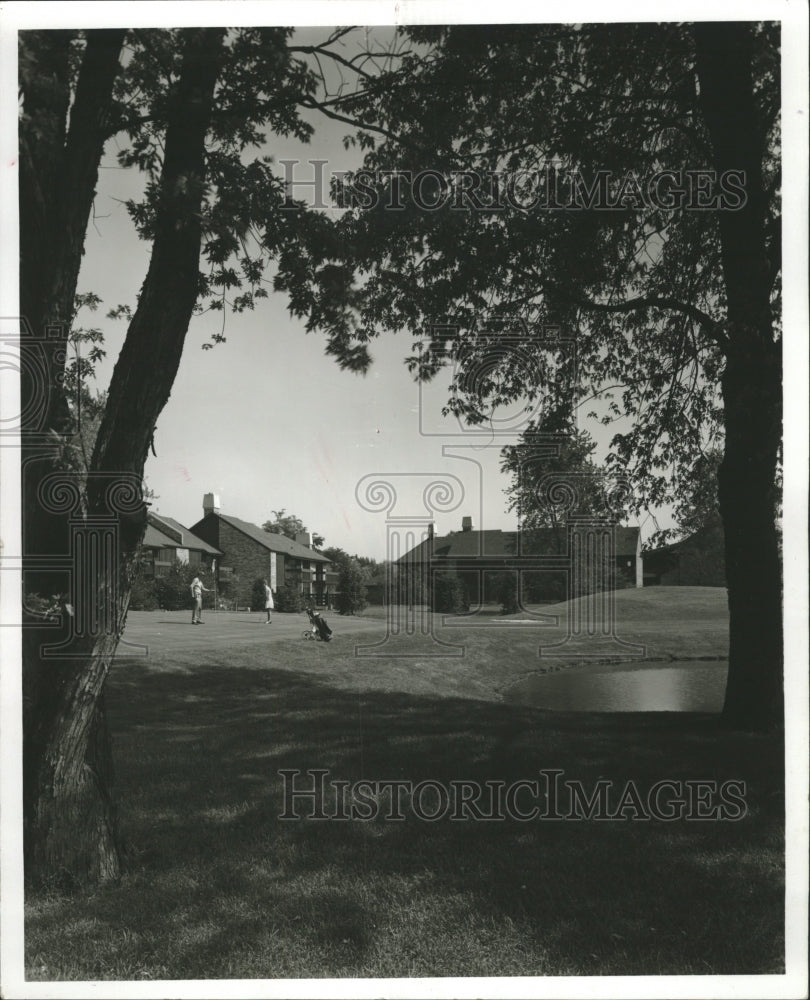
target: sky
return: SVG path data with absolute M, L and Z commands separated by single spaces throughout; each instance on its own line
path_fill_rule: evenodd
M 517 523 L 503 492 L 511 480 L 500 472 L 500 450 L 514 441 L 527 418 L 520 405 L 493 414 L 499 434 L 472 432 L 439 412 L 447 397 L 450 372 L 419 388 L 403 364 L 412 346 L 409 334 L 379 337 L 372 345 L 373 364 L 365 376 L 343 371 L 324 352 L 325 341 L 288 314 L 286 294 L 273 293 L 252 312 L 225 315 L 225 343 L 201 349 L 222 326 L 223 314 L 211 313 L 192 319 L 179 372 L 168 403 L 159 419 L 145 473 L 154 509 L 190 527 L 202 517 L 202 496 L 211 491 L 220 497 L 222 511 L 260 525 L 280 509 L 296 515 L 330 545 L 377 559 L 388 558 L 387 517 L 429 517 L 423 498 L 425 486 L 435 480 L 450 486 L 454 496 L 433 512 L 437 535 L 460 529 L 462 516 L 472 516 L 474 527 L 514 530 Z M 119 139 L 113 139 L 105 152 L 77 290 L 99 294 L 104 302 L 96 313 L 81 312 L 80 324 L 102 327 L 108 357 L 97 368 L 96 388 L 107 387 L 125 332 L 125 320 L 105 320 L 105 311 L 123 302 L 133 306 L 148 265 L 148 245 L 137 237 L 123 202 L 139 196 L 143 178 L 134 168 L 119 168 L 116 161 Z M 272 155 L 282 175 L 281 160 L 298 160 L 294 178 L 309 179 L 315 174 L 308 160 L 327 159 L 326 172 L 359 166 L 359 152 L 344 150 L 342 140 L 349 127 L 312 111 L 308 117 L 317 130 L 309 144 L 274 136 L 256 155 Z M 387 475 L 398 499 L 393 510 L 370 510 L 364 492 L 369 479 Z M 603 457 L 612 433 L 593 420 L 588 425 Z M 666 511 L 657 513 L 662 528 L 672 523 Z M 648 518 L 642 533 L 648 536 L 657 524 Z M 307 35 L 325 37 L 325 30 L 308 29 Z

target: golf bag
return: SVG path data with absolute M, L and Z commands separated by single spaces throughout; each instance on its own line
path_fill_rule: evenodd
M 310 637 L 305 633 L 306 637 L 317 638 L 322 641 L 327 642 L 331 641 L 332 631 L 323 617 L 316 611 L 307 607 L 306 610 L 311 624 Z

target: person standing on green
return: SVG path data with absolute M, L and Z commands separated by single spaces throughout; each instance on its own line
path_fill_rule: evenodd
M 206 588 L 198 576 L 195 576 L 191 584 L 191 594 L 194 601 L 194 606 L 192 614 L 192 624 L 199 624 L 203 623 L 202 618 L 202 592 L 210 592 L 210 588 Z
M 265 594 L 265 599 L 266 619 L 265 624 L 271 623 L 271 612 L 274 608 L 274 604 L 271 589 L 266 578 L 261 582 L 263 582 Z

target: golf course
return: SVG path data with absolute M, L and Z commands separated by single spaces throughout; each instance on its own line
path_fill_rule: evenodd
M 630 975 L 780 973 L 784 956 L 784 811 L 782 738 L 724 730 L 715 711 L 549 711 L 521 701 L 521 685 L 570 672 L 610 672 L 629 664 L 537 654 L 564 637 L 570 608 L 563 603 L 500 619 L 495 608 L 457 619 L 434 616 L 427 639 L 387 643 L 384 608 L 344 618 L 326 611 L 334 636 L 330 643 L 303 640 L 307 616 L 276 614 L 267 626 L 262 613 L 205 613 L 204 626 L 192 628 L 188 612 L 132 612 L 105 691 L 116 765 L 115 788 L 127 868 L 119 881 L 85 890 L 58 883 L 28 893 L 26 940 L 27 978 L 34 980 L 97 980 L 322 977 Z M 283 772 L 296 774 L 297 789 L 313 784 L 312 770 L 348 788 L 359 782 L 529 784 L 551 770 L 584 788 L 636 789 L 638 796 L 613 817 L 532 814 L 528 793 L 504 816 L 425 814 L 407 806 L 396 820 L 378 797 L 369 817 L 340 818 L 303 794 L 291 817 Z M 616 592 L 616 634 L 634 649 L 633 670 L 692 664 L 723 671 L 729 630 L 724 589 L 660 587 Z M 639 813 L 652 788 L 667 780 L 679 789 L 733 785 L 740 808 L 712 814 L 692 805 L 666 817 Z M 541 614 L 553 623 L 534 627 Z

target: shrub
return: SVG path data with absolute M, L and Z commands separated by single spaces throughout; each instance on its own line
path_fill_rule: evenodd
M 352 559 L 341 567 L 339 576 L 336 609 L 341 615 L 353 614 L 364 609 L 367 605 L 366 595 L 367 575 L 356 560 Z
M 498 594 L 498 599 L 501 604 L 501 609 L 503 615 L 516 613 L 519 609 L 517 598 L 517 581 L 513 573 L 503 573 L 499 581 Z
M 442 613 L 462 613 L 469 610 L 469 601 L 463 584 L 458 577 L 447 574 L 438 574 L 434 582 L 432 611 Z
M 232 608 L 237 605 L 240 591 L 240 578 L 232 572 L 221 569 L 217 584 L 217 596 L 220 603 L 220 607 Z
M 193 603 L 190 590 L 191 582 L 197 575 L 208 590 L 213 591 L 214 587 L 212 572 L 204 566 L 187 564 L 176 561 L 165 575 L 154 579 L 155 593 L 159 607 L 168 610 L 183 610 L 191 608 Z M 211 607 L 213 599 L 213 593 L 203 592 L 203 606 Z
M 137 611 L 150 611 L 158 609 L 159 605 L 154 578 L 139 575 L 135 579 L 132 588 L 130 598 L 129 609 Z
M 285 584 L 277 590 L 274 596 L 274 600 L 275 610 L 282 612 L 299 612 L 303 610 L 305 606 L 305 601 L 298 588 L 294 585 Z M 264 606 L 264 598 L 262 595 L 262 609 Z
M 524 573 L 522 579 L 522 590 L 525 602 L 559 602 L 567 599 L 567 582 L 564 574 L 556 572 L 532 572 Z
M 264 578 L 257 578 L 252 585 L 250 605 L 252 611 L 260 611 L 265 609 L 265 599 Z

